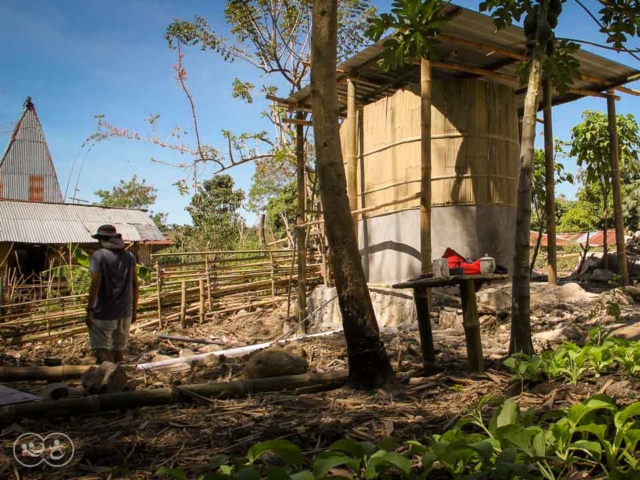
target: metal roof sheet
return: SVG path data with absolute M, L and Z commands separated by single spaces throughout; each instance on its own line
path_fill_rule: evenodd
M 491 71 L 497 74 L 505 74 L 515 78 L 490 78 L 494 81 L 509 85 L 516 89 L 516 99 L 520 110 L 523 106 L 527 87 L 522 87 L 515 76 L 519 60 L 512 56 L 524 55 L 524 33 L 520 27 L 512 26 L 496 33 L 491 17 L 451 4 L 446 7 L 454 18 L 443 26 L 440 42 L 434 49 L 443 63 L 462 65 Z M 339 65 L 339 78 L 351 77 L 357 82 L 357 101 L 362 104 L 373 102 L 409 85 L 418 83 L 420 78 L 419 66 L 407 64 L 403 69 L 396 72 L 383 73 L 378 66 L 378 61 L 383 50 L 382 41 L 370 46 Z M 575 56 L 580 63 L 580 71 L 586 77 L 596 77 L 603 81 L 596 83 L 582 79 L 575 80 L 572 89 L 598 92 L 627 83 L 629 78 L 638 75 L 640 71 L 580 49 Z M 484 75 L 447 70 L 435 67 L 432 74 L 434 79 L 462 78 L 472 76 L 480 78 Z M 588 95 L 574 91 L 561 95 L 556 91 L 553 95 L 553 105 L 566 103 Z M 288 98 L 291 103 L 307 104 L 311 93 L 310 85 Z M 347 84 L 339 81 L 338 86 L 338 104 L 341 109 L 346 109 Z M 482 50 L 473 44 L 483 45 Z M 512 53 L 506 56 L 505 51 Z M 491 48 L 497 49 L 491 53 Z
M 97 243 L 91 236 L 100 225 L 109 224 L 114 225 L 125 241 L 133 242 L 158 241 L 168 242 L 162 233 L 155 225 L 146 211 L 59 203 L 41 203 L 0 200 L 0 242 L 8 242 L 42 244 Z
M 14 129 L 5 152 L 0 162 L 0 199 L 54 202 L 63 202 L 62 195 L 55 169 L 34 105 L 29 97 L 25 103 L 22 115 Z

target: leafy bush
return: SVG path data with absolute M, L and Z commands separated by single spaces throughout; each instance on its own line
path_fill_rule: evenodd
M 540 355 L 532 355 L 518 354 L 505 360 L 504 365 L 512 371 L 515 377 L 522 381 L 526 379 L 536 381 L 545 375 L 550 379 L 563 379 L 575 385 L 585 375 L 592 375 L 597 377 L 605 373 L 617 371 L 633 376 L 640 373 L 640 342 L 607 338 L 601 344 L 590 342 L 582 348 L 573 343 L 566 343 L 554 350 L 545 351 Z M 599 333 L 594 331 L 591 333 L 594 339 Z
M 468 416 L 458 421 L 455 426 L 441 435 L 434 435 L 429 446 L 413 441 L 407 443 L 403 454 L 393 451 L 390 440 L 377 445 L 346 439 L 339 440 L 307 462 L 297 446 L 285 440 L 271 440 L 256 444 L 248 452 L 246 458 L 233 458 L 223 455 L 212 457 L 210 464 L 211 473 L 198 478 L 202 480 L 257 480 L 264 478 L 271 480 L 317 480 L 340 477 L 364 480 L 398 478 L 413 480 L 428 479 L 432 474 L 445 473 L 457 479 L 550 479 L 585 478 L 583 474 L 601 478 L 632 479 L 640 475 L 640 457 L 636 449 L 640 438 L 640 402 L 619 410 L 609 396 L 598 395 L 562 411 L 546 413 L 537 423 L 533 410 L 522 413 L 514 400 L 508 399 L 496 410 L 488 424 L 484 422 L 482 409 L 493 400 L 486 396 Z M 180 480 L 188 479 L 186 471 L 163 467 L 156 473 Z M 259 462 L 269 452 L 275 453 L 279 461 Z

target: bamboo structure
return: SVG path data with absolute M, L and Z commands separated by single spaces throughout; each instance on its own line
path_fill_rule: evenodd
M 13 422 L 24 418 L 63 417 L 114 410 L 163 405 L 192 401 L 193 397 L 215 398 L 219 399 L 243 397 L 254 393 L 289 390 L 312 386 L 321 386 L 327 388 L 338 388 L 346 383 L 349 373 L 344 370 L 327 372 L 228 382 L 198 384 L 175 387 L 96 395 L 80 398 L 75 398 L 11 405 L 0 408 L 0 422 Z
M 549 78 L 543 80 L 543 100 L 545 160 L 545 170 L 546 188 L 545 205 L 547 220 L 548 283 L 553 285 L 557 284 L 557 259 L 556 236 L 555 192 L 554 140 L 553 139 L 552 116 L 552 99 L 551 82 Z
M 229 314 L 244 309 L 265 308 L 286 300 L 287 291 L 291 282 L 297 282 L 298 275 L 289 275 L 291 259 L 295 253 L 291 250 L 246 250 L 226 252 L 188 252 L 189 255 L 177 254 L 173 256 L 162 254 L 153 257 L 154 267 L 149 285 L 141 287 L 137 323 L 132 327 L 132 331 L 148 328 L 162 328 L 173 322 L 180 322 L 189 315 L 197 315 L 201 322 L 219 315 Z M 76 295 L 5 304 L 5 314 L 0 321 L 0 338 L 12 345 L 34 340 L 45 341 L 86 333 L 84 322 L 86 301 L 86 295 Z M 312 250 L 305 272 L 309 289 L 321 282 L 319 254 Z M 183 258 L 185 262 L 175 262 L 175 258 Z
M 345 131 L 346 135 L 346 151 L 345 158 L 347 167 L 346 169 L 347 191 L 349 202 L 349 207 L 352 212 L 357 211 L 357 122 L 356 99 L 356 88 L 355 84 L 352 80 L 348 80 L 347 119 L 348 124 Z M 358 215 L 354 213 L 353 216 L 356 241 L 358 238 Z
M 615 95 L 612 89 L 607 92 L 607 108 L 610 140 L 612 188 L 614 203 L 615 224 L 616 238 L 616 244 L 619 272 L 624 286 L 629 285 L 629 279 L 626 255 L 626 245 L 624 235 L 624 223 L 622 207 L 622 199 L 619 160 L 619 146 L 616 119 Z
M 298 200 L 296 221 L 297 225 L 298 271 L 298 320 L 301 321 L 306 317 L 306 293 L 307 289 L 306 278 L 306 265 L 307 247 L 306 230 L 303 226 L 306 220 L 305 209 L 306 211 L 306 184 L 305 167 L 304 144 L 304 129 L 303 125 L 296 125 L 296 149 L 297 171 L 297 184 Z M 306 322 L 300 323 L 301 333 L 306 333 Z M 303 112 L 297 112 L 297 118 L 302 121 L 305 115 Z

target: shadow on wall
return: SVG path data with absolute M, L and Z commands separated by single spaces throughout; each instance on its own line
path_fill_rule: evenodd
M 439 258 L 449 246 L 468 258 L 479 258 L 486 253 L 495 257 L 499 264 L 510 267 L 512 262 L 515 209 L 512 204 L 515 199 L 516 185 L 512 178 L 514 167 L 517 175 L 517 118 L 512 90 L 505 86 L 474 79 L 433 82 L 432 107 L 432 258 Z M 420 222 L 419 209 L 415 208 L 402 211 L 397 211 L 362 219 L 359 226 L 361 253 L 367 280 L 372 283 L 389 283 L 405 280 L 420 272 Z M 386 98 L 386 143 L 398 141 L 392 110 L 399 108 L 391 98 Z M 360 156 L 360 186 L 361 206 L 365 206 L 365 177 L 368 167 Z M 366 106 L 359 118 L 359 152 L 363 152 L 365 147 L 363 122 Z M 415 94 L 415 102 L 420 103 L 419 90 L 414 86 L 406 89 Z M 396 149 L 392 147 L 392 171 L 396 173 Z M 419 137 L 419 124 L 411 130 L 410 136 Z M 420 165 L 420 158 L 411 161 L 411 169 Z

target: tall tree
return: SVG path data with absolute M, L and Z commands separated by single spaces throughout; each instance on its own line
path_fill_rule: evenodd
M 393 381 L 393 372 L 384 346 L 379 337 L 379 331 L 356 241 L 353 221 L 346 192 L 346 180 L 340 143 L 337 98 L 337 23 L 338 9 L 337 0 L 313 0 L 312 55 L 311 78 L 313 122 L 317 158 L 316 165 L 328 239 L 332 255 L 331 260 L 348 350 L 350 383 L 355 387 L 366 389 L 385 385 Z
M 578 164 L 583 170 L 582 174 L 584 182 L 597 196 L 603 221 L 604 237 L 604 258 L 605 269 L 608 264 L 608 251 L 607 234 L 609 226 L 611 196 L 612 188 L 612 172 L 610 158 L 611 150 L 608 118 L 605 113 L 588 110 L 582 114 L 582 122 L 572 129 L 571 147 L 569 155 L 575 158 Z M 624 183 L 630 183 L 631 178 L 640 171 L 640 158 L 637 151 L 640 146 L 640 136 L 638 130 L 638 125 L 632 114 L 627 115 L 617 115 L 618 146 L 621 174 Z
M 244 227 L 244 222 L 239 212 L 246 194 L 240 189 L 234 189 L 234 181 L 230 175 L 222 174 L 206 180 L 197 188 L 197 192 L 192 198 L 190 204 L 185 208 L 192 218 L 193 230 L 188 230 L 189 234 L 198 236 L 200 243 L 200 248 L 208 248 L 226 250 L 234 247 L 239 240 Z
M 147 184 L 145 179 L 139 182 L 136 174 L 129 181 L 121 179 L 118 185 L 109 190 L 102 189 L 93 193 L 100 199 L 98 204 L 102 206 L 137 209 L 144 209 L 151 210 L 157 199 L 157 189 L 151 185 Z M 159 212 L 154 213 L 150 212 L 151 217 L 159 228 L 163 231 L 167 229 L 166 221 L 167 214 Z

